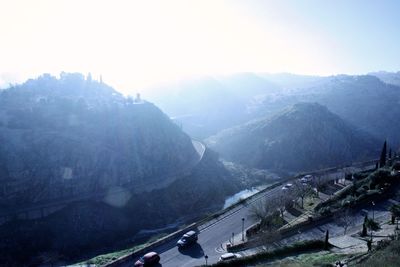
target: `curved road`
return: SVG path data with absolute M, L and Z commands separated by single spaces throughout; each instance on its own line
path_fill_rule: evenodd
M 208 264 L 217 262 L 221 254 L 226 253 L 225 245 L 234 233 L 235 237 L 234 241 L 241 239 L 242 225 L 242 218 L 245 218 L 245 229 L 256 222 L 249 217 L 251 204 L 262 199 L 272 199 L 277 197 L 281 191 L 281 185 L 265 192 L 251 200 L 250 199 L 250 204 L 245 204 L 239 207 L 237 211 L 229 215 L 223 219 L 215 223 L 208 226 L 200 226 L 200 232 L 198 242 L 198 244 L 180 252 L 176 246 L 177 238 L 167 243 L 153 249 L 153 250 L 160 254 L 161 259 L 160 263 L 162 267 L 175 267 L 179 266 L 184 267 L 190 267 L 205 264 L 204 256 L 208 255 Z M 331 180 L 344 175 L 344 171 L 334 171 L 326 176 L 325 179 Z M 126 263 L 120 266 L 133 266 L 133 261 Z
M 249 217 L 250 205 L 242 205 L 240 209 L 216 223 L 204 228 L 200 227 L 200 232 L 197 245 L 192 246 L 184 250 L 180 251 L 176 246 L 176 242 L 178 238 L 160 246 L 153 250 L 160 254 L 161 259 L 160 263 L 162 267 L 190 267 L 205 264 L 204 255 L 208 255 L 208 263 L 215 263 L 219 258 L 221 254 L 226 253 L 224 246 L 231 237 L 233 232 L 235 235 L 234 242 L 241 240 L 242 222 L 242 218 L 245 218 L 244 228 L 246 228 L 256 222 Z M 271 198 L 276 197 L 281 190 L 281 187 L 279 186 L 264 193 L 261 197 L 257 197 L 253 202 L 258 201 L 263 198 Z M 120 266 L 133 266 L 133 262 L 128 262 Z

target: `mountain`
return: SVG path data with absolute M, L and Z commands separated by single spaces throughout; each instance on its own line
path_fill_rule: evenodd
M 275 93 L 279 91 L 279 86 L 253 73 L 241 73 L 235 75 L 208 77 L 186 80 L 153 88 L 148 93 L 148 97 L 161 108 L 179 124 L 182 125 L 184 131 L 196 138 L 202 139 L 216 133 L 220 130 L 242 123 L 248 120 L 254 106 L 258 104 L 258 97 L 267 94 Z
M 41 255 L 50 253 L 56 262 L 62 258 L 68 261 L 103 248 L 112 250 L 116 243 L 131 242 L 136 233 L 143 229 L 162 228 L 170 224 L 177 224 L 222 208 L 226 196 L 231 195 L 240 190 L 241 184 L 222 164 L 215 153 L 205 148 L 201 143 L 194 141 L 153 104 L 141 99 L 126 98 L 108 85 L 77 73 L 62 73 L 59 78 L 45 75 L 16 86 L 0 91 L 0 220 L 0 262 L 10 266 L 45 262 Z
M 254 167 L 268 169 L 280 169 L 294 171 L 302 171 L 316 169 L 371 158 L 377 156 L 377 147 L 381 144 L 364 132 L 358 130 L 353 126 L 344 121 L 338 116 L 329 111 L 326 107 L 316 103 L 299 103 L 274 116 L 256 120 L 222 131 L 206 140 L 208 145 L 220 153 L 226 159 Z
M 400 71 L 396 72 L 392 72 L 381 71 L 377 72 L 372 72 L 368 74 L 378 78 L 384 82 L 390 84 L 398 86 L 400 86 Z
M 132 185 L 136 188 L 144 187 L 148 189 L 162 181 L 158 179 L 185 169 L 199 159 L 190 138 L 153 104 L 143 101 L 137 103 L 131 102 L 109 87 L 104 84 L 85 80 L 77 74 L 62 75 L 60 81 L 48 76 L 43 76 L 36 80 L 31 80 L 20 86 L 3 91 L 0 96 L 0 110 L 2 126 L 0 132 L 2 171 L 5 175 L 0 180 L 9 187 L 13 197 L 7 197 L 10 193 L 4 192 L 7 204 L 30 202 L 38 202 L 67 196 L 101 192 L 112 186 Z M 66 183 L 70 183 L 72 187 L 65 192 Z M 12 184 L 20 184 L 14 193 Z M 5 205 L 2 197 L 0 204 Z
M 382 82 L 382 81 L 374 76 L 368 75 L 355 76 L 345 75 L 336 75 L 338 76 L 325 77 L 312 86 L 303 88 L 290 92 L 286 92 L 276 96 L 266 96 L 254 114 L 265 115 L 272 115 L 283 109 L 300 102 L 317 102 L 325 106 L 330 110 L 338 115 L 358 128 L 364 130 L 380 140 L 387 139 L 392 147 L 397 148 L 400 144 L 400 126 L 397 122 L 400 115 L 400 87 Z

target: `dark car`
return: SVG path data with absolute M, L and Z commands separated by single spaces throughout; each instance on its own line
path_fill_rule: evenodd
M 139 267 L 152 266 L 158 264 L 160 260 L 160 256 L 155 252 L 150 252 L 148 253 L 147 253 L 143 256 L 137 261 L 136 261 L 134 265 L 135 267 Z
M 178 240 L 177 245 L 180 249 L 181 248 L 188 246 L 197 242 L 198 238 L 198 234 L 194 231 L 190 231 L 186 233 L 181 237 L 182 238 Z

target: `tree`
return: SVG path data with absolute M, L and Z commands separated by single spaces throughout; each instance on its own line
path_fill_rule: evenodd
M 368 215 L 365 215 L 363 224 L 363 228 L 362 231 L 361 236 L 363 236 L 363 237 L 367 235 L 367 229 L 366 224 L 368 220 Z
M 387 142 L 385 139 L 381 153 L 380 159 L 379 163 L 380 161 L 380 167 L 384 167 L 386 164 L 386 155 L 387 151 L 386 153 L 387 147 Z
M 324 245 L 324 249 L 327 250 L 329 245 L 329 230 L 326 230 L 325 240 Z
M 381 229 L 381 228 L 378 222 L 377 222 L 372 219 L 366 219 L 368 220 L 364 223 L 367 229 L 371 230 L 370 231 L 371 238 L 370 239 L 372 243 L 372 236 L 373 232 L 378 230 Z
M 367 235 L 367 229 L 365 223 L 363 223 L 363 226 L 361 236 L 363 236 L 363 237 Z
M 294 196 L 300 198 L 301 200 L 301 208 L 304 208 L 304 199 L 308 196 L 309 196 L 316 193 L 314 191 L 312 188 L 309 184 L 301 183 L 300 181 L 296 181 L 295 183 L 294 181 Z
M 354 225 L 354 221 L 352 215 L 351 217 L 351 212 L 349 208 L 346 208 L 344 212 L 337 218 L 337 224 L 343 228 L 344 230 L 344 235 L 346 235 L 347 231 L 347 230 L 350 226 Z
M 276 203 L 276 206 L 279 211 L 281 217 L 283 218 L 283 215 L 287 208 L 288 207 L 291 205 L 292 205 L 294 197 L 292 193 L 289 191 L 287 189 L 286 191 L 281 191 L 278 196 Z
M 327 178 L 327 176 L 329 175 L 325 174 L 321 177 L 321 175 L 317 175 L 314 180 L 314 185 L 316 189 L 316 196 L 319 197 L 319 193 L 322 189 L 326 182 Z
M 398 220 L 400 217 L 400 205 L 394 205 L 396 204 L 392 205 L 389 209 L 390 213 L 391 211 L 392 219 L 392 224 L 396 223 L 395 222 L 395 220 L 397 221 L 396 230 L 398 227 Z
M 267 200 L 266 199 L 258 201 L 251 206 L 249 212 L 249 216 L 253 219 L 257 221 L 260 221 L 261 226 L 265 226 L 267 224 L 267 220 L 269 216 L 273 214 L 273 212 L 277 210 L 274 200 Z

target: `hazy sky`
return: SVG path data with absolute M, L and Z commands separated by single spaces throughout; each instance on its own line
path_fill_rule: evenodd
M 310 74 L 364 73 L 379 70 L 400 71 L 400 1 L 336 0 L 305 1 L 298 0 L 286 1 L 238 0 L 222 1 L 217 0 L 181 1 L 167 0 L 163 1 L 73 0 L 0 0 L 0 85 L 9 82 L 19 82 L 46 72 L 57 74 L 61 71 L 90 73 L 94 76 L 102 74 L 103 80 L 123 92 L 134 91 L 157 82 L 185 76 L 249 71 L 262 72 L 287 72 Z

